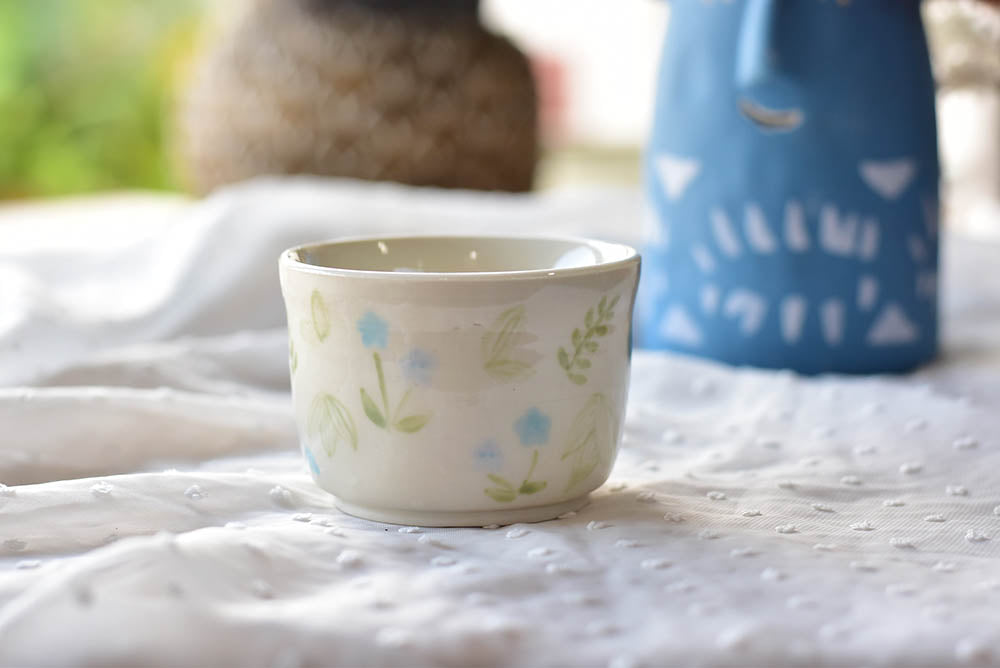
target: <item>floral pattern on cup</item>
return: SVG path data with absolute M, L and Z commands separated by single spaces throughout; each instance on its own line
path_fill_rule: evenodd
M 522 445 L 528 446 L 535 445 L 543 445 L 548 442 L 551 425 L 551 418 L 534 407 L 527 411 L 514 422 L 514 429 L 518 436 Z
M 547 488 L 547 481 L 535 480 L 531 479 L 539 459 L 539 447 L 534 447 L 529 468 L 519 485 L 496 473 L 487 473 L 487 479 L 495 485 L 484 489 L 484 494 L 500 503 L 511 503 L 519 496 L 534 494 Z M 533 406 L 515 421 L 513 428 L 521 444 L 526 447 L 543 446 L 548 443 L 551 425 L 551 418 Z M 495 441 L 490 440 L 484 442 L 475 452 L 476 462 L 483 464 L 484 460 L 490 463 L 498 463 L 497 470 L 502 466 L 503 458 L 502 453 Z
M 404 377 L 408 380 L 416 385 L 420 385 L 425 386 L 430 384 L 431 375 L 436 366 L 436 361 L 433 355 L 419 348 L 412 348 L 400 361 L 400 366 Z
M 310 308 L 314 330 L 319 341 L 322 342 L 329 336 L 330 326 L 329 312 L 321 295 L 318 290 L 313 290 L 310 301 Z
M 603 296 L 597 306 L 596 313 L 593 307 L 587 310 L 584 320 L 584 329 L 574 328 L 571 337 L 571 353 L 565 348 L 560 346 L 557 353 L 557 358 L 560 366 L 565 372 L 570 381 L 578 385 L 584 385 L 588 379 L 585 371 L 591 367 L 591 360 L 587 357 L 598 351 L 599 345 L 597 339 L 603 338 L 615 330 L 610 323 L 614 316 L 614 308 L 620 300 L 620 295 L 616 295 L 609 303 L 607 296 Z
M 358 443 L 357 427 L 347 407 L 333 395 L 321 391 L 315 397 L 310 407 L 307 425 L 307 433 L 311 441 L 318 441 L 329 458 L 334 455 L 339 444 L 347 443 L 356 451 Z
M 388 323 L 372 311 L 366 311 L 358 321 L 357 327 L 362 339 L 362 343 L 366 348 L 375 349 L 385 349 L 388 343 Z
M 533 376 L 535 363 L 521 347 L 521 342 L 526 335 L 524 330 L 525 306 L 521 304 L 505 310 L 499 315 L 481 339 L 481 354 L 484 371 L 494 379 L 503 382 L 526 378 Z
M 311 450 L 307 447 L 303 447 L 304 455 L 310 470 L 315 476 L 319 476 L 321 472 L 320 468 Z
M 588 478 L 601 463 L 609 464 L 613 459 L 614 449 L 617 442 L 618 422 L 610 403 L 603 393 L 593 393 L 573 419 L 566 439 L 563 453 L 559 459 L 570 462 L 570 476 L 564 491 L 569 491 Z
M 480 444 L 473 452 L 473 457 L 475 461 L 475 469 L 489 473 L 496 473 L 502 470 L 504 461 L 503 453 L 498 443 L 492 439 L 487 439 Z
M 390 398 L 385 377 L 382 357 L 379 351 L 387 348 L 389 330 L 388 323 L 372 311 L 367 311 L 358 321 L 357 328 L 365 347 L 371 349 L 378 385 L 378 394 L 381 406 L 364 387 L 360 388 L 360 397 L 365 415 L 378 428 L 412 434 L 418 432 L 427 424 L 431 417 L 429 412 L 405 414 L 405 408 L 416 386 L 429 384 L 435 364 L 433 356 L 418 348 L 413 349 L 399 362 L 404 376 L 412 384 L 403 394 L 394 411 L 390 409 Z

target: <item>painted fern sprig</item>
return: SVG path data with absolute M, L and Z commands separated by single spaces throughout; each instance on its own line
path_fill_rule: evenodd
M 584 372 L 591 367 L 591 361 L 588 357 L 599 350 L 598 339 L 606 336 L 613 331 L 613 327 L 610 323 L 614 316 L 614 308 L 620 299 L 620 295 L 615 297 L 609 302 L 606 296 L 602 297 L 595 311 L 593 307 L 587 310 L 584 320 L 585 329 L 574 328 L 571 337 L 572 353 L 568 352 L 566 348 L 560 346 L 557 354 L 559 363 L 566 373 L 569 380 L 578 385 L 582 385 L 587 382 L 587 377 Z

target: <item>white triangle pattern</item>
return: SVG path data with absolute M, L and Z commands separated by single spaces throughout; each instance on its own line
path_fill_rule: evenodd
M 700 346 L 702 342 L 702 332 L 691 318 L 685 309 L 680 306 L 671 306 L 665 314 L 660 324 L 659 333 L 666 340 L 692 347 Z
M 884 161 L 866 160 L 859 163 L 859 172 L 862 178 L 868 186 L 886 200 L 895 200 L 902 194 L 911 183 L 917 172 L 916 162 L 910 158 L 904 158 L 896 160 Z
M 900 306 L 895 303 L 890 303 L 882 310 L 868 333 L 867 338 L 869 344 L 875 346 L 908 344 L 919 338 L 919 331 L 917 327 L 906 315 Z
M 687 188 L 700 171 L 701 165 L 699 161 L 670 154 L 661 154 L 656 157 L 655 166 L 667 197 L 671 202 L 679 199 L 684 193 Z

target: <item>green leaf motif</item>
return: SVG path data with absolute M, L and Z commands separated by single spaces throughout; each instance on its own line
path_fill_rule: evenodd
M 487 478 L 497 486 L 484 489 L 484 493 L 498 502 L 505 503 L 512 502 L 520 495 L 529 495 L 537 493 L 547 488 L 547 481 L 540 481 L 530 480 L 537 465 L 539 457 L 539 450 L 535 449 L 532 454 L 531 463 L 526 475 L 519 485 L 515 489 L 515 485 L 505 478 L 494 474 L 487 474 Z
M 351 445 L 352 449 L 357 449 L 357 432 L 355 424 L 349 412 L 342 402 L 332 395 L 320 392 L 315 397 L 310 407 L 307 428 L 307 432 L 310 438 L 319 440 L 328 456 L 333 456 L 339 443 L 345 442 Z
M 584 319 L 585 330 L 574 328 L 571 335 L 571 341 L 573 349 L 572 355 L 563 347 L 558 348 L 557 357 L 560 367 L 566 371 L 567 378 L 576 385 L 584 385 L 588 379 L 586 375 L 580 372 L 591 368 L 592 362 L 584 356 L 598 351 L 599 347 L 598 338 L 603 338 L 615 330 L 610 322 L 614 315 L 612 308 L 619 301 L 620 295 L 614 297 L 609 304 L 606 295 L 601 297 L 596 310 L 592 307 L 586 311 Z
M 395 422 L 394 426 L 398 431 L 406 433 L 415 433 L 421 430 L 431 418 L 430 414 L 424 414 L 420 415 L 410 415 Z
M 525 316 L 525 306 L 521 304 L 507 309 L 500 314 L 483 336 L 481 342 L 481 352 L 484 370 L 493 378 L 504 382 L 531 376 L 534 372 L 533 364 L 516 358 L 518 339 L 524 334 L 523 323 Z
M 371 422 L 380 428 L 386 428 L 387 423 L 386 418 L 373 400 L 364 388 L 360 388 L 360 392 L 362 404 L 365 413 Z
M 485 494 L 500 503 L 509 503 L 515 500 L 517 496 L 517 492 L 512 489 L 492 488 L 487 488 L 483 490 Z
M 569 369 L 570 365 L 569 355 L 564 348 L 560 346 L 558 353 L 558 360 L 561 367 L 565 369 Z
M 488 474 L 487 478 L 496 484 L 502 487 L 513 490 L 513 485 L 509 481 L 502 477 L 494 474 Z
M 492 324 L 489 330 L 484 334 L 481 342 L 483 357 L 487 359 L 499 359 L 507 356 L 514 345 L 514 334 L 518 332 L 524 317 L 525 309 L 524 305 L 517 305 L 502 312 Z
M 294 341 L 290 336 L 289 341 L 289 363 L 291 374 L 294 375 L 297 369 L 298 365 L 298 357 L 297 352 L 294 345 Z
M 330 328 L 330 323 L 328 310 L 318 290 L 313 290 L 311 297 L 311 305 L 312 319 L 315 332 L 320 342 L 323 342 L 329 334 Z
M 525 480 L 518 490 L 518 494 L 530 495 L 538 492 L 546 488 L 548 482 L 544 481 L 529 481 Z
M 601 393 L 592 394 L 573 420 L 565 445 L 561 460 L 570 462 L 570 472 L 569 479 L 564 491 L 568 492 L 589 477 L 600 463 L 611 464 L 617 442 L 618 422 L 607 398 Z
M 535 372 L 531 365 L 524 362 L 513 360 L 499 360 L 485 364 L 486 371 L 493 377 L 504 380 L 510 380 L 522 377 L 527 377 Z

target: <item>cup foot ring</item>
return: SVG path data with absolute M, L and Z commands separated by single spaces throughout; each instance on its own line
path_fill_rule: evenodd
M 565 513 L 579 510 L 589 502 L 589 494 L 565 501 L 537 506 L 505 509 L 466 511 L 439 511 L 384 508 L 347 502 L 337 498 L 334 503 L 340 510 L 349 515 L 372 521 L 393 524 L 428 527 L 483 527 L 491 525 L 502 525 L 539 522 L 554 519 Z

